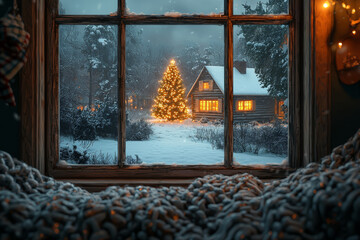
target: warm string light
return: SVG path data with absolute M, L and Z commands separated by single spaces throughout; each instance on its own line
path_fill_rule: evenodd
M 360 24 L 360 18 L 354 20 L 354 18 L 358 17 L 355 15 L 357 12 L 357 10 L 345 1 L 341 0 L 325 0 L 327 1 L 323 2 L 323 6 L 325 9 L 330 7 L 331 5 L 340 4 L 341 7 L 346 10 L 346 14 L 348 15 L 350 28 L 351 29 L 350 31 L 353 37 L 355 37 L 357 34 L 356 27 L 357 29 L 358 24 Z M 338 48 L 342 48 L 343 47 L 343 43 L 342 42 L 338 42 L 337 44 Z
M 334 4 L 338 3 L 340 4 L 342 8 L 346 9 L 347 15 L 349 16 L 350 26 L 354 28 L 360 23 L 360 18 L 356 20 L 353 19 L 353 17 L 356 13 L 357 12 L 356 8 L 351 6 L 351 5 L 346 3 L 345 1 L 341 0 L 326 0 L 327 1 L 323 2 L 323 5 L 321 5 L 325 8 L 329 8 L 332 5 L 336 5 Z M 360 7 L 359 8 L 360 10 Z
M 162 80 L 158 82 L 161 84 L 158 91 L 158 96 L 155 98 L 154 103 L 152 110 L 152 116 L 160 119 L 164 119 L 169 121 L 178 120 L 183 120 L 189 117 L 189 111 L 186 105 L 187 101 L 185 98 L 185 88 L 179 72 L 175 64 L 176 64 L 175 60 L 171 60 Z

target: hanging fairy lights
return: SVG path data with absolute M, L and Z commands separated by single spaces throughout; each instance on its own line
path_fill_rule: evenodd
M 333 12 L 334 22 L 331 34 L 329 38 L 329 43 L 333 48 L 335 56 L 334 60 L 336 65 L 336 69 L 339 79 L 343 84 L 350 85 L 355 84 L 360 81 L 360 50 L 359 46 L 360 42 L 359 26 L 360 22 L 360 0 L 327 0 L 321 3 L 323 8 L 327 11 L 332 10 Z
M 360 16 L 359 14 L 360 10 L 360 6 L 356 5 L 356 1 L 346 0 L 327 0 L 323 3 L 322 7 L 326 9 L 337 4 L 343 8 L 348 16 L 351 34 L 354 38 L 357 34 L 357 30 L 356 29 L 358 26 L 360 22 Z M 343 45 L 342 42 L 338 42 L 337 44 L 340 49 Z

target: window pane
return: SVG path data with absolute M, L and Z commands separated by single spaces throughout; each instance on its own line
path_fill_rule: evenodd
M 278 14 L 288 14 L 289 2 L 288 0 L 234 0 L 234 14 L 239 15 L 257 15 Z
M 200 109 L 216 110 L 213 99 L 222 103 L 223 95 L 218 85 L 212 87 L 214 91 L 210 91 L 211 83 L 207 92 L 201 95 L 199 82 L 208 81 L 211 76 L 206 69 L 210 66 L 223 66 L 224 51 L 223 42 L 223 26 L 195 25 L 146 25 L 142 26 L 128 26 L 126 34 L 126 104 L 127 108 L 126 145 L 127 164 L 141 164 L 192 165 L 200 164 L 209 165 L 222 163 L 224 158 L 223 149 L 224 138 L 222 121 L 223 117 L 222 104 L 218 104 L 218 110 L 210 113 L 201 111 Z M 217 81 L 219 77 L 223 82 L 223 78 L 216 76 Z M 206 94 L 206 98 L 200 98 Z
M 112 13 L 116 13 L 117 11 L 117 0 L 108 0 L 104 1 L 98 0 L 59 0 L 59 14 L 66 15 L 109 15 Z
M 288 120 L 287 116 L 288 96 L 288 78 L 289 56 L 288 48 L 289 30 L 287 25 L 243 25 L 234 27 L 234 82 L 233 86 L 234 102 L 234 112 L 233 116 L 234 124 L 233 128 L 234 142 L 234 164 L 248 165 L 261 164 L 286 164 L 288 144 Z
M 59 62 L 60 76 L 60 159 L 62 164 L 117 164 L 117 130 L 118 122 L 117 99 L 117 26 L 97 25 L 61 25 L 59 29 L 59 53 L 60 57 Z
M 224 12 L 224 4 L 223 0 L 195 0 L 197 1 L 189 0 L 150 0 L 127 0 L 126 2 L 127 14 L 163 14 L 167 15 L 190 14 L 209 14 L 214 13 L 218 14 Z

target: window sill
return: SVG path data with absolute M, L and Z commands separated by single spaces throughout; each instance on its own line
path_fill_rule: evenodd
M 167 179 L 107 179 L 103 178 L 99 179 L 92 179 L 86 178 L 82 179 L 70 178 L 57 178 L 56 180 L 65 182 L 69 182 L 90 192 L 97 192 L 102 191 L 111 186 L 118 186 L 122 187 L 127 186 L 140 186 L 163 187 L 169 187 L 174 186 L 178 187 L 182 187 L 186 188 L 197 178 L 189 178 Z M 278 175 L 271 178 L 260 178 L 264 183 L 268 183 L 274 180 L 285 178 L 286 176 L 282 175 Z
M 284 178 L 294 171 L 294 169 L 284 166 L 273 165 L 261 166 L 236 166 L 229 168 L 221 166 L 163 166 L 149 166 L 135 167 L 133 166 L 121 168 L 117 166 L 89 166 L 84 165 L 80 166 L 63 167 L 58 166 L 49 174 L 54 178 L 61 181 L 67 181 L 91 191 L 97 191 L 102 190 L 109 186 L 116 185 L 122 186 L 127 185 L 173 186 L 180 186 L 187 187 L 195 178 L 216 174 L 231 175 L 247 173 L 251 174 L 262 180 L 279 179 Z M 89 176 L 93 177 L 90 180 Z

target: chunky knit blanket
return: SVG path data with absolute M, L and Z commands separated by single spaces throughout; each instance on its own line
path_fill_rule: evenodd
M 167 239 L 337 239 L 360 240 L 360 130 L 347 143 L 334 149 L 331 155 L 323 158 L 320 163 L 312 163 L 283 179 L 266 184 L 252 175 L 244 174 L 231 176 L 213 175 L 197 179 L 186 188 L 176 187 L 155 188 L 142 186 L 136 187 L 109 187 L 104 191 L 92 194 L 69 183 L 60 182 L 40 174 L 38 170 L 28 166 L 5 153 L 0 151 L 0 239 Z

